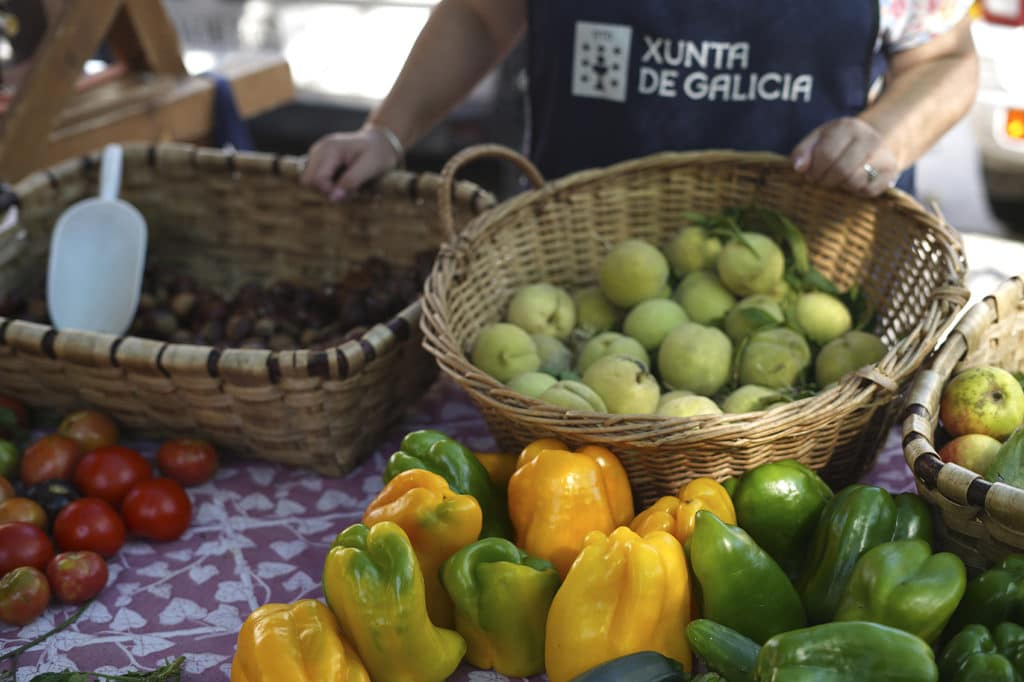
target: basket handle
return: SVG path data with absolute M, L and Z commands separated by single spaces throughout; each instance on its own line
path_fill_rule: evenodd
M 455 221 L 452 208 L 452 191 L 456 173 L 464 166 L 472 162 L 486 157 L 502 159 L 511 162 L 524 173 L 536 189 L 545 185 L 545 179 L 535 165 L 520 153 L 503 145 L 493 144 L 481 144 L 469 147 L 457 153 L 446 163 L 441 171 L 441 183 L 438 189 L 438 198 L 437 202 L 442 233 L 445 240 L 452 240 L 456 236 Z

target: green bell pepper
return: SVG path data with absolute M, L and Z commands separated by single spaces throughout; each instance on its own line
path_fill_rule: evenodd
M 698 619 L 689 623 L 686 628 L 686 634 L 693 651 L 705 664 L 710 670 L 720 674 L 729 682 L 754 682 L 754 671 L 760 647 L 757 643 L 730 628 L 708 619 Z
M 896 522 L 896 509 L 889 492 L 877 487 L 855 484 L 840 491 L 826 506 L 819 521 L 804 570 L 797 585 L 810 623 L 825 623 L 832 620 L 857 561 L 864 552 L 873 547 L 891 540 Z
M 550 604 L 561 583 L 560 575 L 550 562 L 529 556 L 509 541 L 501 538 L 487 538 L 462 548 L 450 557 L 441 567 L 442 581 L 455 606 L 455 627 L 468 643 L 466 659 L 477 668 L 492 669 L 507 676 L 527 677 L 541 673 L 544 669 L 545 625 Z
M 838 621 L 869 621 L 901 629 L 932 643 L 937 639 L 956 608 L 966 588 L 966 569 L 959 557 L 950 553 L 932 554 L 929 544 L 920 538 L 882 543 L 865 552 L 857 562 L 840 601 L 834 619 Z
M 483 524 L 480 537 L 511 537 L 512 529 L 508 514 L 507 505 L 503 503 L 503 497 L 495 488 L 486 469 L 468 448 L 438 431 L 432 430 L 421 430 L 407 434 L 402 441 L 400 449 L 389 458 L 383 476 L 385 484 L 403 471 L 411 469 L 425 469 L 444 478 L 454 492 L 474 496 L 480 505 L 483 517 Z
M 918 539 L 924 540 L 929 546 L 933 545 L 933 527 L 930 509 L 927 503 L 917 495 L 912 493 L 904 493 L 891 496 L 896 510 L 896 520 L 891 540 Z
M 833 496 L 831 489 L 814 471 L 793 459 L 759 465 L 745 473 L 737 486 L 733 499 L 738 524 L 793 578 L 798 573 L 821 514 L 827 503 Z
M 941 682 L 973 682 L 977 681 L 994 682 L 1019 682 L 1024 674 L 1024 628 L 1014 623 L 1001 623 L 991 632 L 987 627 L 977 624 L 968 625 L 949 641 L 941 653 L 938 662 Z
M 394 682 L 442 682 L 456 670 L 466 651 L 466 641 L 455 631 L 437 627 L 430 621 L 427 611 L 424 579 L 416 555 L 404 530 L 392 521 L 382 521 L 369 528 L 362 524 L 354 524 L 338 534 L 326 556 L 323 573 L 323 588 L 328 606 L 337 618 L 342 632 L 354 646 L 372 679 Z
M 762 682 L 937 682 L 938 674 L 932 649 L 921 639 L 904 631 L 873 623 L 861 622 L 841 622 L 825 624 L 781 634 L 770 639 L 762 648 L 757 659 L 755 679 Z
M 1000 482 L 1018 488 L 1024 487 L 1024 428 L 1018 428 L 1006 440 L 998 450 L 992 463 L 984 474 L 986 479 L 993 482 Z
M 1013 622 L 1024 625 L 1024 554 L 1012 554 L 988 570 L 969 581 L 964 595 L 957 610 L 951 620 L 949 628 L 952 633 L 958 632 L 969 624 L 979 624 L 991 627 L 1003 622 Z
M 775 634 L 802 627 L 807 623 L 798 593 L 778 564 L 741 528 L 725 524 L 715 514 L 701 509 L 695 516 L 695 527 L 690 542 L 691 567 L 700 587 L 703 616 L 724 625 L 761 644 Z
M 654 651 L 643 651 L 622 656 L 608 661 L 573 678 L 570 682 L 686 682 L 690 677 L 679 662 Z

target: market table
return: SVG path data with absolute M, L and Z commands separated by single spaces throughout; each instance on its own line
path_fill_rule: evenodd
M 479 451 L 493 451 L 494 445 L 483 420 L 464 393 L 448 379 L 441 379 L 390 431 L 371 457 L 344 479 L 326 478 L 311 472 L 253 460 L 225 459 L 214 480 L 189 490 L 193 505 L 193 523 L 181 539 L 166 544 L 129 540 L 109 563 L 110 577 L 107 587 L 75 624 L 23 654 L 18 661 L 16 682 L 23 682 L 40 673 L 72 669 L 110 673 L 158 667 L 168 659 L 185 656 L 184 680 L 215 680 L 228 678 L 238 630 L 246 616 L 261 604 L 322 597 L 320 578 L 326 551 L 337 532 L 360 520 L 364 508 L 382 488 L 381 474 L 387 457 L 396 449 L 404 433 L 421 428 L 437 428 Z M 968 260 L 979 265 L 968 278 L 975 300 L 1024 263 L 1024 246 L 1015 242 L 968 237 Z M 898 431 L 893 430 L 863 481 L 897 492 L 914 490 L 913 478 L 903 459 Z M 55 627 L 77 609 L 53 605 L 38 620 L 20 629 L 0 625 L 0 652 L 8 651 Z M 504 681 L 506 676 L 462 666 L 451 679 L 461 682 Z M 152 459 L 156 443 L 136 443 L 141 452 Z

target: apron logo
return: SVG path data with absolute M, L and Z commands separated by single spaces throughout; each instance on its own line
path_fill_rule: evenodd
M 628 72 L 632 39 L 632 27 L 623 25 L 580 21 L 575 25 L 575 37 L 572 85 L 572 94 L 576 96 L 623 102 L 627 99 Z

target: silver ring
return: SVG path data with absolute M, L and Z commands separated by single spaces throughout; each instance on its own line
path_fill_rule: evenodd
M 867 174 L 870 182 L 875 180 L 879 175 L 879 171 L 869 164 L 865 163 L 862 167 Z

